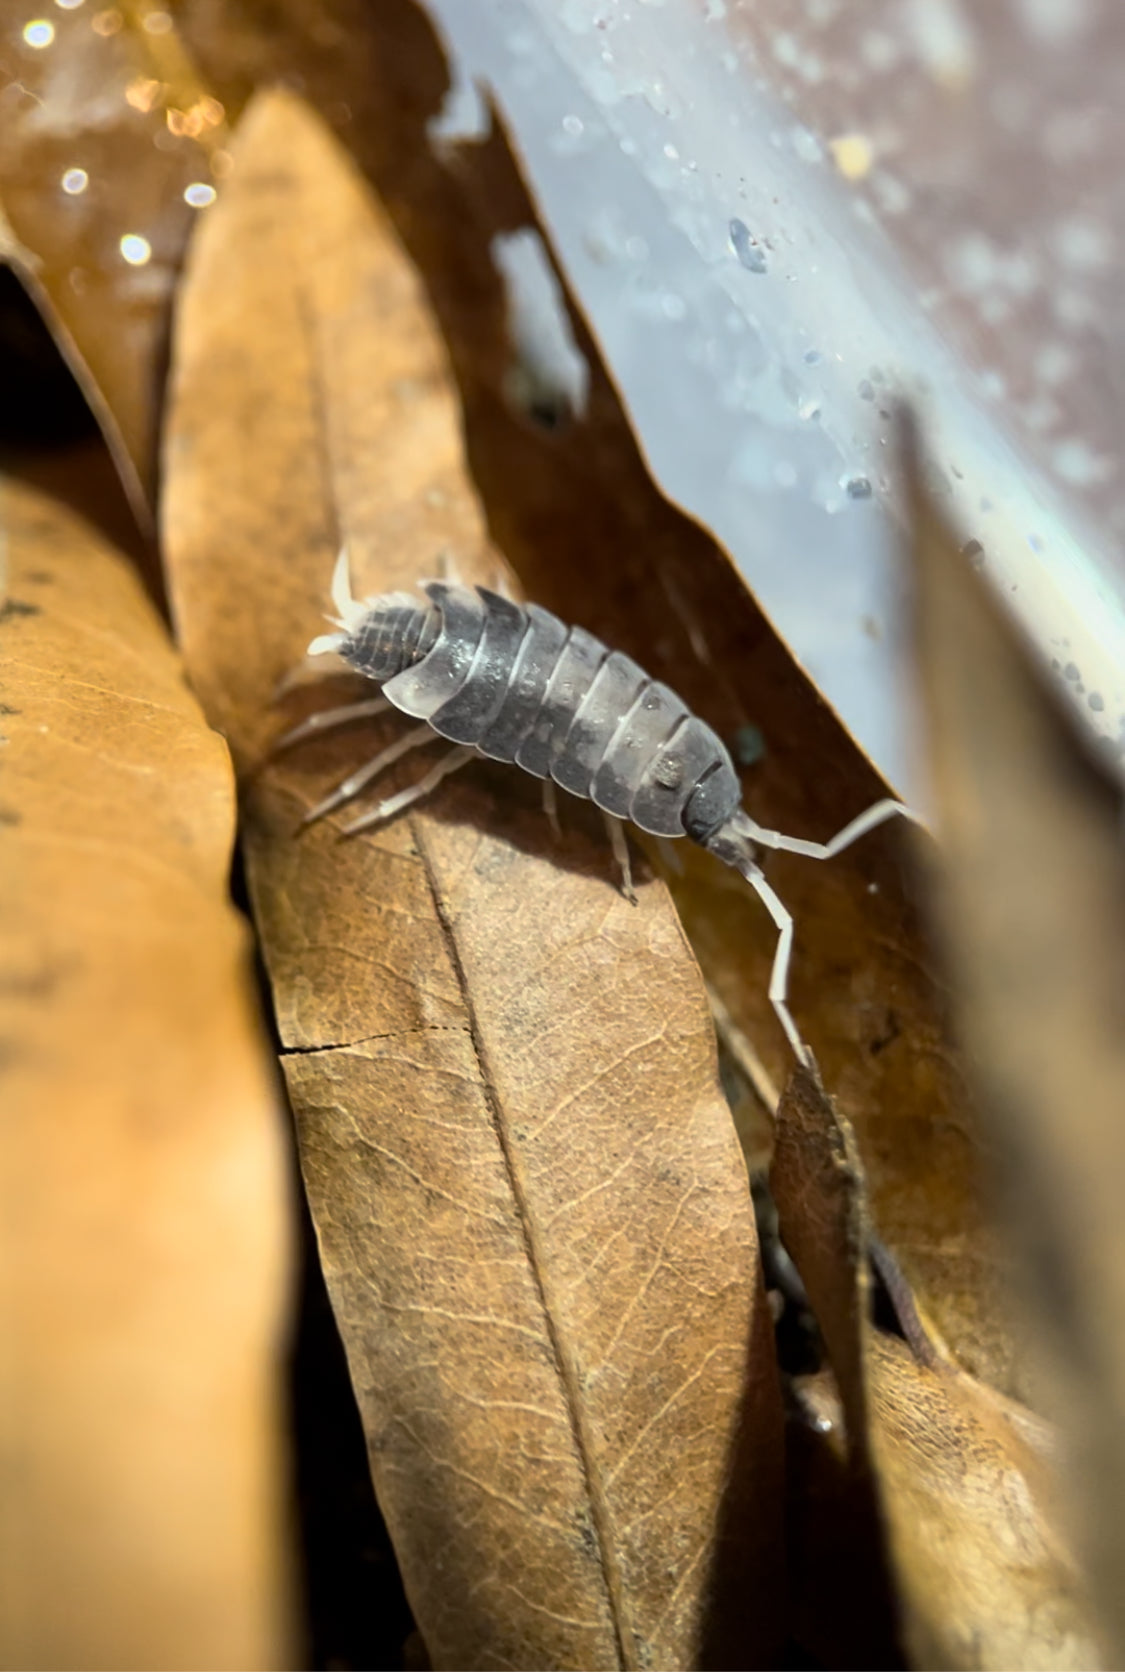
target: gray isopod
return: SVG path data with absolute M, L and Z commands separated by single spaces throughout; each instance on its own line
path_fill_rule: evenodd
M 785 1002 L 794 920 L 755 862 L 755 847 L 782 849 L 817 859 L 829 859 L 890 816 L 917 816 L 897 800 L 880 800 L 825 843 L 805 842 L 759 826 L 741 807 L 741 785 L 722 740 L 670 689 L 649 676 L 632 659 L 534 604 L 519 604 L 487 588 L 442 581 L 425 583 L 426 604 L 416 594 L 390 593 L 359 601 L 352 597 L 346 548 L 337 562 L 332 589 L 337 631 L 313 639 L 309 654 L 333 653 L 381 687 L 381 696 L 315 714 L 280 740 L 279 747 L 392 707 L 422 722 L 355 772 L 306 816 L 306 824 L 353 799 L 387 767 L 414 748 L 440 737 L 456 745 L 425 776 L 346 827 L 349 834 L 384 822 L 430 793 L 445 776 L 476 756 L 514 764 L 542 780 L 549 797 L 555 784 L 603 809 L 629 897 L 633 897 L 622 820 L 662 838 L 688 837 L 747 878 L 770 913 L 780 933 L 768 990 L 771 1001 L 798 1058 L 811 1059 Z

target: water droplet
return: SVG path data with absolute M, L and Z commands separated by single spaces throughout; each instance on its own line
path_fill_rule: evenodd
M 99 35 L 105 37 L 113 36 L 120 31 L 123 25 L 123 18 L 121 13 L 116 7 L 110 7 L 96 14 L 91 21 L 91 27 Z
M 158 9 L 146 14 L 143 20 L 143 27 L 148 34 L 159 36 L 171 32 L 173 25 L 173 19 L 168 12 Z
M 729 235 L 731 246 L 741 265 L 749 271 L 760 274 L 766 273 L 767 265 L 765 253 L 751 236 L 748 228 L 741 219 L 732 218 L 729 223 Z
M 822 358 L 821 352 L 815 349 L 809 349 L 804 354 L 803 358 L 805 363 L 811 365 L 815 365 L 821 362 Z
M 62 10 L 74 10 L 81 6 L 85 0 L 55 0 L 55 4 Z
M 819 420 L 821 410 L 819 399 L 815 397 L 809 396 L 801 400 L 797 407 L 798 417 L 804 420 Z
M 840 485 L 852 500 L 862 500 L 869 499 L 873 492 L 871 482 L 866 476 L 858 475 L 841 477 Z
M 38 50 L 43 49 L 51 45 L 55 36 L 55 27 L 51 22 L 41 19 L 36 19 L 28 22 L 23 29 L 23 38 L 26 44 Z
M 569 136 L 578 137 L 583 133 L 583 123 L 579 115 L 569 114 L 562 119 L 562 128 Z
M 185 200 L 192 208 L 200 208 L 207 207 L 215 201 L 217 194 L 215 189 L 212 185 L 202 182 L 193 182 L 185 188 L 183 195 Z
M 143 114 L 149 113 L 157 102 L 162 90 L 161 81 L 150 77 L 137 77 L 127 85 L 124 95 L 126 103 L 132 108 Z
M 136 266 L 143 266 L 151 259 L 152 251 L 149 241 L 141 235 L 135 234 L 126 234 L 121 237 L 119 245 L 123 259 L 129 264 Z
M 671 161 L 679 161 L 680 154 L 676 146 L 671 143 L 666 143 L 663 148 L 663 153 L 666 158 Z
M 86 190 L 88 183 L 88 175 L 85 170 L 78 168 L 73 168 L 65 171 L 61 178 L 61 185 L 64 192 L 69 195 L 79 195 Z

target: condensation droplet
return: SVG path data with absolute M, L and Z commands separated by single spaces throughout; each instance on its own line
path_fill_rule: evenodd
M 91 21 L 91 27 L 98 34 L 104 37 L 111 37 L 120 31 L 123 25 L 123 18 L 121 13 L 116 7 L 110 7 L 96 14 Z
M 584 132 L 584 126 L 580 116 L 569 114 L 562 118 L 562 128 L 569 136 L 578 137 Z
M 72 168 L 65 171 L 61 178 L 61 185 L 64 192 L 69 195 L 79 195 L 85 191 L 90 181 L 87 172 L 80 168 Z
M 859 475 L 841 477 L 840 484 L 850 499 L 857 500 L 863 500 L 871 498 L 873 492 L 871 482 L 866 476 Z
M 1091 710 L 1095 712 L 1100 712 L 1104 711 L 1105 705 L 1104 697 L 1098 692 L 1092 692 L 1088 698 L 1088 704 Z
M 147 13 L 143 20 L 143 26 L 146 32 L 152 35 L 158 36 L 170 33 L 173 27 L 173 20 L 169 12 L 157 9 Z
M 217 194 L 214 186 L 203 182 L 192 182 L 185 189 L 183 194 L 185 202 L 194 208 L 205 208 L 215 201 Z
M 38 50 L 44 49 L 52 44 L 55 36 L 55 26 L 50 22 L 43 19 L 35 19 L 26 24 L 22 32 L 25 43 Z
M 55 0 L 55 4 L 61 9 L 67 11 L 76 9 L 84 4 L 84 0 Z
M 732 218 L 729 223 L 729 235 L 731 246 L 741 265 L 749 271 L 759 274 L 766 273 L 767 265 L 765 253 L 751 236 L 749 229 L 741 219 Z
M 149 241 L 139 234 L 126 234 L 121 237 L 119 246 L 123 258 L 130 265 L 139 266 L 146 265 L 151 258 L 152 250 Z

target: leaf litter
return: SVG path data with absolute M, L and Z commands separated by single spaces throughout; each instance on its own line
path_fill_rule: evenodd
M 0 481 L 0 511 L 9 572 L 0 607 L 0 1020 L 5 1214 L 0 1229 L 4 1267 L 5 1561 L 0 1647 L 5 1665 L 273 1667 L 290 1654 L 282 1436 L 282 1341 L 288 1292 L 289 1198 L 281 1098 L 253 992 L 246 925 L 229 903 L 227 882 L 235 812 L 230 759 L 186 688 L 177 657 L 129 562 L 76 515 L 37 489 Z
M 228 108 L 235 109 L 255 83 L 294 77 L 361 164 L 423 276 L 459 382 L 469 460 L 491 531 L 529 596 L 625 651 L 683 695 L 730 743 L 750 726 L 765 737 L 765 755 L 746 773 L 747 807 L 762 823 L 800 835 L 824 838 L 888 791 L 758 610 L 725 552 L 657 489 L 586 322 L 572 304 L 569 323 L 590 377 L 582 422 L 545 426 L 508 398 L 519 353 L 509 334 L 509 301 L 494 258 L 494 239 L 543 225 L 498 114 L 484 138 L 432 147 L 428 133 L 453 85 L 452 71 L 430 19 L 412 0 L 390 0 L 375 10 L 355 0 L 333 0 L 327 12 L 290 0 L 264 24 L 242 13 L 189 1 L 177 11 L 184 38 Z M 797 918 L 792 990 L 795 1014 L 858 1137 L 868 1172 L 874 1218 L 930 1316 L 962 1363 L 1007 1393 L 1026 1393 L 1024 1365 L 1011 1328 L 1009 1257 L 984 1194 L 979 1139 L 918 894 L 911 832 L 886 826 L 827 866 L 782 854 L 767 856 L 767 873 Z M 681 842 L 683 874 L 666 877 L 708 982 L 741 1035 L 753 1039 L 768 1077 L 783 1084 L 792 1061 L 765 998 L 775 930 L 742 881 Z
M 353 167 L 306 106 L 280 93 L 256 99 L 237 132 L 232 182 L 194 245 L 179 313 L 165 463 L 164 531 L 174 607 L 192 680 L 246 770 L 247 871 L 275 1001 L 313 1219 L 367 1434 L 373 1475 L 415 1613 L 436 1665 L 769 1664 L 778 1649 L 780 1429 L 773 1351 L 744 1164 L 716 1076 L 713 1033 L 698 973 L 663 884 L 646 877 L 634 908 L 616 892 L 607 846 L 574 828 L 554 847 L 548 824 L 505 775 L 474 768 L 423 808 L 362 840 L 342 844 L 331 820 L 295 839 L 299 817 L 375 736 L 367 732 L 261 765 L 285 713 L 270 701 L 318 625 L 338 541 L 349 539 L 360 592 L 413 586 L 446 551 L 464 577 L 494 582 L 498 567 L 465 469 L 450 378 L 411 267 Z
M 595 944 L 638 966 L 636 1004 L 666 997 L 672 1020 L 640 1053 L 691 1065 L 684 1093 L 706 1081 L 682 988 L 660 985 L 684 950 L 664 918 L 639 948 L 623 903 L 607 919 L 608 853 L 577 818 L 557 848 L 513 776 L 475 768 L 426 816 L 363 844 L 339 844 L 328 827 L 289 841 L 301 811 L 355 760 L 358 736 L 325 741 L 250 780 L 276 728 L 268 703 L 325 605 L 326 579 L 341 530 L 360 535 L 357 566 L 365 586 L 411 585 L 448 548 L 471 577 L 494 580 L 495 558 L 451 436 L 446 369 L 397 329 L 417 312 L 373 260 L 368 295 L 397 322 L 373 344 L 353 296 L 356 268 L 347 239 L 321 250 L 315 285 L 271 289 L 272 323 L 251 286 L 214 335 L 231 368 L 179 384 L 196 403 L 169 443 L 171 500 L 190 533 L 172 556 L 203 552 L 182 627 L 200 632 L 191 674 L 229 736 L 247 782 L 248 860 L 295 1100 L 321 1240 L 383 1491 L 434 1654 L 468 1653 L 435 1625 L 449 1605 L 444 1575 L 420 1573 L 437 1549 L 456 1551 L 458 1581 L 475 1586 L 480 1504 L 502 1475 L 572 1503 L 599 1560 L 563 1575 L 592 1607 L 549 1626 L 575 1653 L 600 1605 L 606 1664 L 630 1663 L 629 1612 L 658 1613 L 660 1587 L 614 1534 L 620 1503 L 603 1494 L 595 1516 L 588 1456 L 622 1437 L 587 1383 L 572 1397 L 587 1354 L 613 1336 L 614 1289 L 595 1283 L 541 1195 L 545 1175 L 572 1162 L 556 1109 L 579 1054 L 521 1064 L 522 1026 L 541 1028 L 558 1047 L 555 978 L 586 1012 L 586 1053 L 610 1002 L 585 965 Z M 917 1663 L 988 1664 L 1025 1652 L 1031 1665 L 1095 1663 L 1069 1556 L 1054 1527 L 1053 1441 L 1038 1418 L 957 1369 L 949 1353 L 1004 1391 L 1027 1389 L 1023 1346 L 1012 1329 L 1005 1247 L 983 1196 L 982 1145 L 897 836 L 887 831 L 829 868 L 778 856 L 775 878 L 799 917 L 795 1002 L 854 1130 L 870 1186 L 844 1198 L 873 1218 L 911 1281 L 934 1348 L 924 1363 L 869 1325 L 855 1228 L 818 1267 L 855 1277 L 817 1288 L 835 1368 L 792 1384 L 811 1421 L 790 1423 L 790 1511 L 799 1488 L 792 1459 L 816 1428 L 799 1519 L 797 1590 L 824 1586 L 819 1605 L 881 1616 L 856 1664 L 885 1664 L 896 1652 L 878 1552 L 886 1541 Z M 262 27 L 224 7 L 181 6 L 177 19 L 229 109 L 259 80 L 298 71 L 314 100 L 340 124 L 424 274 L 460 380 L 469 453 L 491 527 L 532 595 L 637 654 L 728 733 L 759 725 L 767 746 L 752 774 L 753 812 L 793 832 L 823 835 L 881 790 L 752 606 L 720 550 L 655 491 L 581 319 L 572 320 L 592 378 L 585 423 L 551 431 L 503 402 L 511 368 L 491 237 L 535 221 L 504 134 L 430 155 L 425 130 L 449 84 L 448 67 L 423 15 L 403 0 L 371 13 L 340 0 L 314 19 L 294 0 Z M 467 1327 L 445 1360 L 435 1335 L 403 1347 L 402 1318 L 435 1320 L 466 1284 L 434 1281 L 387 1235 L 371 1258 L 373 1219 L 466 1262 L 482 1236 L 518 1249 L 483 1331 L 532 1318 L 569 1455 L 529 1428 L 469 1437 L 491 1468 L 442 1499 L 466 1456 L 450 1450 L 445 1374 L 462 1359 L 492 1385 L 501 1374 Z M 729 1039 L 759 1098 L 789 1069 L 763 1003 L 771 937 L 734 880 L 692 855 L 685 881 L 672 879 Z M 776 1615 L 761 1605 L 775 1578 L 777 1517 L 766 1458 L 777 1431 L 767 1342 L 748 1351 L 756 1380 L 733 1430 L 738 1494 L 710 1492 L 742 1582 L 725 1622 L 750 1620 L 755 1646 L 776 1642 Z M 1114 1466 L 1114 1376 L 1085 1377 L 1100 1319 L 1067 1312 L 1058 1356 L 1075 1432 L 1098 1436 L 1086 1491 L 1087 1547 L 1112 1575 L 1117 1531 L 1096 1468 Z M 357 1082 L 371 1100 L 432 1102 L 443 1144 L 421 1148 L 414 1180 L 371 1148 L 364 1120 L 347 1124 Z M 596 1100 L 577 1168 L 604 1184 L 606 1152 L 624 1163 L 609 1187 L 648 1232 L 647 1180 L 633 1191 L 630 1106 L 657 1092 L 627 1080 L 623 1133 Z M 719 1562 L 708 1601 L 695 1592 L 663 1640 L 706 1662 L 738 1658 L 721 1639 L 725 1575 Z M 127 389 L 146 379 L 149 435 L 158 409 L 159 331 L 103 337 L 110 359 L 133 343 L 132 384 L 104 377 L 102 418 L 129 419 Z M 586 927 L 551 943 L 552 977 L 523 985 L 509 949 L 556 908 L 561 872 L 570 890 L 562 916 Z M 738 1252 L 740 1320 L 760 1328 L 755 1253 L 738 1213 L 723 1232 Z M 610 1045 L 582 1058 L 606 1100 L 618 1095 L 629 1034 L 609 1023 Z M 511 1582 L 505 1523 L 494 1505 L 483 1555 L 499 1597 Z M 496 1223 L 476 1224 L 459 1161 L 490 1178 Z M 266 232 L 293 207 L 276 172 L 258 176 Z M 441 1363 L 424 1430 L 385 1442 Z M 793 1244 L 823 1222 L 824 1167 L 815 1168 Z M 496 1084 L 512 1102 L 543 1112 L 544 1132 L 496 1117 Z M 216 526 L 233 529 L 237 566 L 215 574 Z M 837 1572 L 815 1571 L 809 1527 L 819 1518 Z M 547 1324 L 573 1304 L 582 1322 L 558 1351 Z M 296 228 L 281 260 L 303 276 L 311 257 Z M 1099 1217 L 1081 1270 L 1088 1276 L 1109 1246 Z M 534 1279 L 510 1312 L 505 1285 L 521 1262 Z M 829 1451 L 843 1469 L 844 1495 L 825 1489 Z M 273 358 L 276 378 L 244 374 L 252 354 Z M 664 1160 L 695 1177 L 694 1142 Z M 226 489 L 215 506 L 189 499 L 194 483 Z M 313 699 L 297 693 L 275 717 L 296 717 Z M 39 158 L 20 186 L 42 185 L 49 158 Z M 304 377 L 310 398 L 272 406 Z M 1098 1154 L 1108 1201 L 1118 1173 Z M 647 880 L 640 910 L 652 918 L 656 885 Z M 665 1542 L 680 1522 L 651 1515 Z M 638 1503 L 660 1483 L 626 1484 Z M 753 1508 L 762 1540 L 745 1539 Z

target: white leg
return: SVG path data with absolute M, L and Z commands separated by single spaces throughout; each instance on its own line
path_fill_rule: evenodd
M 633 886 L 630 856 L 623 821 L 603 811 L 603 818 L 610 841 L 615 861 L 620 872 L 620 889 L 627 900 L 634 905 L 639 904 Z
M 348 618 L 350 613 L 354 611 L 356 602 L 352 591 L 350 573 L 350 554 L 346 541 L 341 547 L 334 568 L 331 589 L 331 597 L 338 616 L 345 622 Z
M 444 548 L 435 555 L 435 573 L 433 577 L 426 577 L 417 581 L 415 586 L 422 591 L 430 578 L 452 586 L 461 585 L 461 578 L 454 555 L 449 548 Z
M 769 997 L 783 1029 L 798 1059 L 815 1071 L 816 1065 L 811 1049 L 804 1042 L 793 1020 L 787 1004 L 787 990 L 788 974 L 793 938 L 793 917 L 769 884 L 758 866 L 750 864 L 742 872 L 766 907 L 780 932 L 772 966 L 769 987 Z
M 556 841 L 561 841 L 562 835 L 558 812 L 556 786 L 553 780 L 545 777 L 542 781 L 542 789 L 543 809 L 550 825 Z
M 305 740 L 357 720 L 373 718 L 390 710 L 393 705 L 384 697 L 380 696 L 353 703 L 315 712 L 276 740 L 271 749 L 271 754 L 276 754 Z
M 411 729 L 358 770 L 349 775 L 334 791 L 306 813 L 301 822 L 301 829 L 318 820 L 336 808 L 355 798 L 379 774 L 407 753 L 436 739 L 437 735 L 429 725 L 423 724 Z
M 753 842 L 763 847 L 795 853 L 819 860 L 831 859 L 888 818 L 898 816 L 920 825 L 924 824 L 922 816 L 903 803 L 889 798 L 876 803 L 855 818 L 825 844 L 788 836 L 760 826 L 743 811 L 738 821 L 739 830 Z
M 424 777 L 415 785 L 385 800 L 370 812 L 344 828 L 342 833 L 349 836 L 387 821 L 429 795 L 445 777 L 476 757 L 475 748 L 459 745 L 447 755 Z M 430 731 L 431 737 L 437 735 Z

